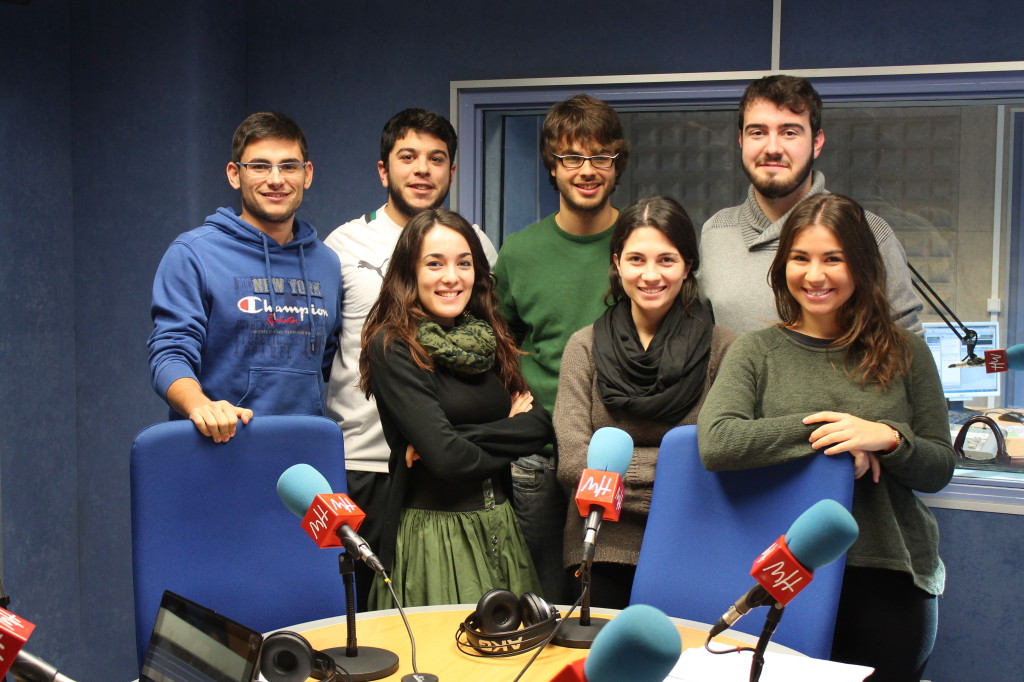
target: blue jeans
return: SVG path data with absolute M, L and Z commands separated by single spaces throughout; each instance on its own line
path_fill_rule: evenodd
M 563 535 L 569 500 L 556 477 L 557 457 L 535 454 L 519 458 L 511 463 L 513 487 L 513 505 L 536 569 L 547 601 L 557 604 L 567 603 L 568 591 L 568 579 L 563 566 Z

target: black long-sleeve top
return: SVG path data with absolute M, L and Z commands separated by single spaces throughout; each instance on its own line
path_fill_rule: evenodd
M 510 485 L 510 464 L 513 459 L 539 451 L 553 438 L 551 415 L 536 401 L 530 411 L 510 417 L 511 397 L 493 371 L 474 376 L 459 375 L 439 366 L 426 371 L 416 365 L 406 344 L 400 340 L 383 347 L 383 334 L 378 334 L 370 344 L 371 391 L 376 400 L 386 441 L 390 449 L 389 468 L 392 484 L 385 517 L 380 555 L 386 567 L 393 561 L 401 509 L 406 506 L 454 511 L 484 508 L 482 483 L 490 477 L 494 488 L 507 496 Z M 409 443 L 421 457 L 411 469 L 406 466 L 405 456 Z

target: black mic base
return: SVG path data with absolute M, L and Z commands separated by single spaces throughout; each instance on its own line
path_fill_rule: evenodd
M 338 647 L 327 649 L 323 652 L 331 657 L 339 668 L 345 668 L 353 682 L 363 682 L 382 679 L 398 671 L 399 660 L 396 654 L 388 650 L 372 647 L 358 646 L 356 650 L 356 656 L 347 656 L 347 647 Z
M 566 619 L 562 622 L 552 644 L 568 648 L 589 649 L 601 628 L 608 623 L 610 619 L 599 617 L 591 617 L 589 625 L 582 625 L 579 618 Z
M 428 673 L 412 673 L 406 675 L 401 678 L 401 682 L 439 682 L 439 678 L 435 675 Z

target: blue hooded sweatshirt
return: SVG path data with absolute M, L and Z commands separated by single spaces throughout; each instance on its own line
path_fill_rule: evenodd
M 341 292 L 340 267 L 337 255 L 318 240 L 314 227 L 296 218 L 294 239 L 282 246 L 240 218 L 235 210 L 221 207 L 200 227 L 178 236 L 165 254 L 156 273 L 151 311 L 154 327 L 148 342 L 152 385 L 163 399 L 173 381 L 186 377 L 197 380 L 208 397 L 252 409 L 255 414 L 325 414 L 325 388 L 339 336 Z M 172 410 L 171 418 L 183 418 Z

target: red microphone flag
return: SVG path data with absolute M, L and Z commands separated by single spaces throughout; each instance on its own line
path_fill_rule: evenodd
M 622 506 L 624 495 L 624 485 L 621 476 L 616 472 L 600 470 L 583 469 L 575 498 L 581 516 L 586 517 L 594 506 L 600 507 L 604 510 L 603 519 L 607 521 L 618 521 Z
M 984 351 L 984 357 L 986 373 L 992 373 L 1007 372 L 1009 369 L 1009 363 L 1006 349 L 998 349 L 994 350 L 988 350 Z
M 345 523 L 356 532 L 367 515 L 344 493 L 317 494 L 303 519 L 302 525 L 306 532 L 320 548 L 328 548 L 341 547 L 342 543 L 337 533 L 338 528 Z
M 586 658 L 582 658 L 572 663 L 567 665 L 554 677 L 549 682 L 587 682 L 584 667 L 585 669 Z
M 0 607 L 0 679 L 3 679 L 6 674 L 17 659 L 18 654 L 35 628 L 34 624 Z
M 800 564 L 792 555 L 786 544 L 786 536 L 782 535 L 754 561 L 750 574 L 778 603 L 784 606 L 813 580 L 813 573 Z

